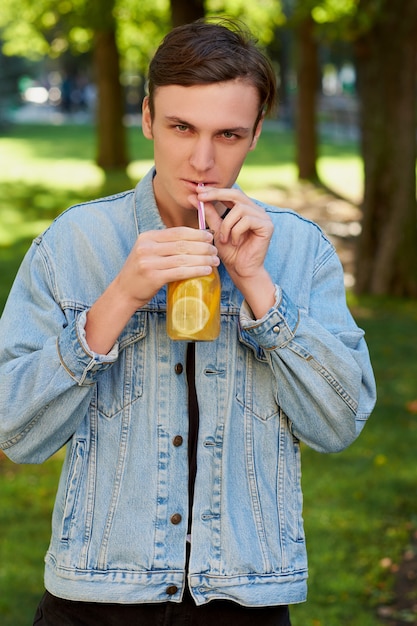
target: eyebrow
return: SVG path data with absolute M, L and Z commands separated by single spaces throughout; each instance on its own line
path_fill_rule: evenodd
M 251 132 L 252 128 L 238 126 L 236 127 L 229 127 L 221 129 L 216 129 L 215 133 L 221 133 L 228 132 L 244 134 Z M 191 129 L 195 129 L 194 125 L 187 121 L 175 116 L 166 116 L 165 119 L 169 122 L 190 127 Z

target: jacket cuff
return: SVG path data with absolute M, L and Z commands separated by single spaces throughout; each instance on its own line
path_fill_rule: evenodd
M 255 340 L 257 344 L 266 350 L 273 350 L 277 348 L 283 347 L 293 339 L 299 322 L 299 310 L 283 291 L 281 287 L 276 286 L 275 296 L 276 298 L 273 306 L 261 319 L 255 320 L 251 310 L 246 301 L 243 302 L 240 313 L 240 323 L 242 330 Z
M 67 372 L 80 386 L 94 384 L 99 374 L 107 369 L 117 360 L 119 351 L 118 341 L 116 342 L 110 352 L 106 355 L 100 355 L 89 348 L 86 339 L 85 328 L 87 311 L 83 311 L 65 330 L 57 339 L 57 348 L 60 361 L 62 365 Z

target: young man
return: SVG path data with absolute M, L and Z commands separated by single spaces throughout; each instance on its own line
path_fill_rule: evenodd
M 255 148 L 264 117 L 275 101 L 275 81 L 270 64 L 245 33 L 229 25 L 199 22 L 173 30 L 164 40 L 149 67 L 149 95 L 143 104 L 143 133 L 154 142 L 155 168 L 131 191 L 68 209 L 34 242 L 18 274 L 1 321 L 0 422 L 2 449 L 17 462 L 40 463 L 66 444 L 67 450 L 54 511 L 52 537 L 46 560 L 46 592 L 35 618 L 36 625 L 70 625 L 167 624 L 289 624 L 288 604 L 305 601 L 307 570 L 300 481 L 300 440 L 323 453 L 342 450 L 358 436 L 375 402 L 375 387 L 366 345 L 346 306 L 342 270 L 334 249 L 317 226 L 295 214 L 251 200 L 234 184 L 248 152 Z M 221 335 L 215 342 L 171 342 L 166 333 L 166 284 L 175 280 L 209 274 L 218 265 L 222 282 Z M 208 231 L 197 229 L 197 201 L 205 202 Z

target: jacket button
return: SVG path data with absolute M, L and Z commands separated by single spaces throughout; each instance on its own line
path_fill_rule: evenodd
M 274 333 L 278 334 L 280 333 L 280 329 L 279 326 L 274 326 L 272 330 L 273 330 Z
M 181 363 L 177 363 L 174 368 L 176 374 L 181 374 L 183 371 L 183 365 Z
M 179 524 L 182 520 L 182 518 L 181 514 L 177 513 L 176 513 L 172 515 L 170 519 L 171 523 L 175 525 Z
M 174 585 L 171 585 L 166 588 L 166 593 L 169 595 L 174 595 L 177 593 L 178 589 L 178 587 Z
M 176 435 L 173 439 L 173 445 L 176 447 L 178 447 L 182 445 L 183 443 L 183 437 L 180 435 Z

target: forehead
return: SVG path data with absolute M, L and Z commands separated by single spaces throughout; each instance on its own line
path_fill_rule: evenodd
M 224 128 L 247 125 L 252 126 L 257 118 L 259 111 L 259 95 L 256 88 L 250 83 L 239 79 L 238 80 L 190 86 L 172 85 L 158 87 L 154 94 L 154 110 L 155 118 L 177 118 L 197 126 L 209 124 L 219 128 Z

